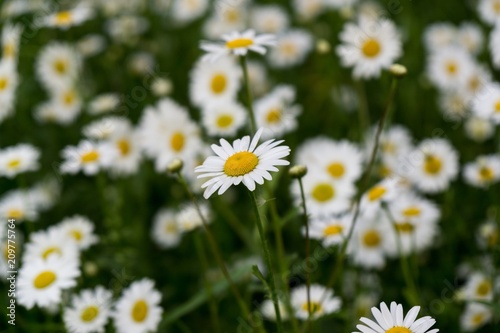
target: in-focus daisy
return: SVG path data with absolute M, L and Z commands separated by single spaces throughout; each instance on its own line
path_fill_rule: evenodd
M 465 181 L 469 184 L 473 186 L 480 187 L 487 187 L 496 182 L 500 179 L 500 155 L 489 155 L 487 156 L 480 156 L 473 162 L 467 163 L 464 167 L 464 175 Z
M 29 171 L 35 171 L 39 168 L 38 162 L 40 155 L 39 150 L 31 145 L 27 144 L 17 144 L 17 145 L 8 147 L 4 149 L 0 150 L 0 176 L 4 176 L 10 178 L 12 178 L 21 173 Z
M 114 311 L 112 315 L 117 333 L 145 333 L 156 330 L 161 318 L 162 310 L 159 304 L 161 300 L 161 295 L 158 291 L 154 289 L 154 281 L 147 279 L 142 279 L 131 284 L 123 293 L 119 300 L 116 302 Z
M 16 190 L 5 193 L 0 199 L 0 218 L 6 220 L 11 219 L 15 219 L 17 223 L 26 220 L 33 221 L 37 218 L 38 214 L 38 210 L 36 208 L 36 202 L 31 201 L 29 194 L 25 191 L 20 190 Z
M 72 242 L 81 250 L 87 249 L 98 241 L 98 237 L 94 233 L 94 226 L 93 222 L 86 217 L 79 215 L 73 215 L 75 216 L 68 217 L 62 220 L 56 228 L 66 237 Z
M 72 26 L 76 26 L 81 24 L 89 19 L 93 16 L 93 12 L 91 8 L 84 5 L 80 5 L 70 10 L 66 10 L 57 12 L 46 16 L 39 19 L 38 25 L 41 26 L 51 27 L 55 27 L 63 29 L 67 29 Z
M 492 309 L 488 306 L 483 304 L 470 302 L 466 305 L 465 309 L 460 318 L 460 324 L 463 331 L 468 332 L 475 331 L 481 327 L 487 324 L 491 320 L 492 316 Z
M 465 85 L 470 72 L 474 69 L 474 61 L 469 53 L 460 47 L 451 46 L 446 48 L 442 48 L 431 54 L 428 63 L 427 75 L 432 82 L 440 89 L 454 89 Z
M 228 34 L 222 35 L 223 43 L 218 43 L 205 41 L 201 41 L 200 48 L 208 53 L 201 59 L 204 61 L 208 61 L 212 62 L 224 55 L 231 54 L 241 56 L 245 56 L 250 51 L 256 52 L 260 54 L 265 54 L 266 50 L 265 46 L 271 46 L 275 44 L 275 36 L 271 34 L 262 34 L 258 35 L 252 30 L 248 30 L 242 33 L 236 32 L 236 31 Z
M 114 93 L 105 93 L 99 95 L 95 97 L 90 101 L 88 106 L 88 110 L 90 114 L 100 114 L 113 111 L 117 108 L 120 102 L 120 98 L 118 94 Z
M 308 302 L 307 290 L 307 286 L 304 285 L 299 287 L 294 288 L 291 292 L 291 302 L 297 318 L 304 320 L 308 319 L 309 315 L 309 308 L 310 310 L 312 319 L 316 319 L 322 316 L 338 311 L 341 305 L 341 301 L 339 297 L 334 296 L 333 290 L 326 289 L 325 287 L 317 284 L 312 284 L 310 287 L 310 302 Z
M 81 57 L 73 46 L 65 43 L 53 42 L 43 48 L 38 57 L 36 64 L 36 71 L 39 79 L 48 90 L 56 90 L 70 86 L 72 86 L 79 73 L 82 63 Z
M 151 236 L 155 243 L 162 248 L 171 248 L 177 246 L 180 242 L 182 234 L 177 222 L 176 213 L 169 209 L 163 209 L 158 211 L 153 219 L 153 223 L 151 231 Z
M 473 99 L 472 104 L 472 110 L 474 114 L 485 119 L 491 120 L 495 124 L 500 124 L 500 84 L 496 83 L 491 83 L 485 85 L 478 94 L 478 97 Z
M 82 141 L 76 146 L 68 146 L 61 152 L 64 160 L 60 168 L 63 173 L 67 173 L 74 174 L 81 171 L 86 175 L 94 175 L 111 164 L 117 153 L 116 149 L 107 143 L 94 143 L 90 141 Z
M 369 333 L 436 333 L 440 330 L 436 329 L 429 330 L 436 322 L 432 317 L 428 316 L 416 319 L 420 310 L 420 306 L 413 306 L 405 317 L 404 314 L 402 305 L 395 302 L 390 303 L 390 311 L 385 302 L 380 302 L 380 309 L 376 307 L 372 307 L 372 313 L 376 321 L 376 322 L 365 317 L 360 318 L 360 320 L 364 325 L 360 324 L 355 327 L 362 332 Z
M 281 7 L 277 5 L 266 5 L 262 6 L 253 6 L 250 18 L 251 22 L 251 27 L 255 29 L 259 33 L 264 33 L 277 34 L 283 31 L 288 27 L 289 23 L 288 15 L 285 10 Z
M 193 230 L 203 225 L 203 221 L 195 206 L 192 204 L 187 204 L 177 213 L 176 218 L 178 228 L 182 232 L 188 232 Z M 210 223 L 210 211 L 208 205 L 200 205 L 199 207 L 202 215 L 206 222 Z
M 231 101 L 225 101 L 223 102 L 211 103 L 202 109 L 202 123 L 208 134 L 211 136 L 223 137 L 234 136 L 239 129 L 245 124 L 247 117 L 247 113 L 243 107 L 238 103 Z
M 84 333 L 103 332 L 110 315 L 112 296 L 111 292 L 105 289 L 101 285 L 92 290 L 88 289 L 82 290 L 79 294 L 72 296 L 71 305 L 64 309 L 63 319 L 66 327 L 69 332 L 80 333 Z
M 257 146 L 259 140 L 262 133 L 263 129 L 259 129 L 251 141 L 249 135 L 234 141 L 232 146 L 225 139 L 220 139 L 220 146 L 213 144 L 211 147 L 217 156 L 209 156 L 202 165 L 195 168 L 195 172 L 200 173 L 199 178 L 204 178 L 208 177 L 212 178 L 201 186 L 206 189 L 203 196 L 207 199 L 217 190 L 219 195 L 223 194 L 230 186 L 242 183 L 251 191 L 255 190 L 256 184 L 263 185 L 264 179 L 268 180 L 272 179 L 270 172 L 278 172 L 276 166 L 283 165 L 289 165 L 289 161 L 282 159 L 290 154 L 290 147 L 280 145 L 284 140 L 275 141 L 273 138 Z
M 61 302 L 62 291 L 76 285 L 76 279 L 80 274 L 77 261 L 66 261 L 57 256 L 49 256 L 47 260 L 37 259 L 24 264 L 19 271 L 17 283 L 17 302 L 29 309 L 36 305 L 43 307 L 53 306 Z
M 349 232 L 352 221 L 352 214 L 345 214 L 340 216 L 328 216 L 312 217 L 309 221 L 309 232 L 310 238 L 322 241 L 323 246 L 326 247 L 337 245 L 342 243 Z
M 353 67 L 353 76 L 356 78 L 371 78 L 380 76 L 381 70 L 389 67 L 400 56 L 402 51 L 401 38 L 395 25 L 390 20 L 370 20 L 362 17 L 357 24 L 351 23 L 347 23 L 344 28 L 339 37 L 342 44 L 337 47 L 337 52 L 341 59 L 341 62 L 344 67 Z
M 304 30 L 294 29 L 281 34 L 277 38 L 276 45 L 271 50 L 269 54 L 269 59 L 270 65 L 276 68 L 286 68 L 303 63 L 307 55 L 311 52 L 313 45 L 313 40 L 310 34 Z

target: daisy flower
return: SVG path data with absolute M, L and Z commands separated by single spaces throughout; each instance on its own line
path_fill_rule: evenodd
M 10 60 L 15 63 L 17 60 L 19 52 L 19 48 L 21 36 L 23 31 L 22 25 L 8 23 L 3 26 L 1 37 L 2 53 L 2 59 Z
M 298 319 L 307 320 L 309 316 L 309 307 L 311 310 L 311 319 L 316 319 L 322 316 L 330 314 L 339 310 L 341 305 L 341 301 L 339 297 L 335 297 L 333 290 L 326 289 L 325 287 L 317 284 L 312 284 L 310 287 L 310 301 L 308 304 L 307 291 L 307 286 L 303 285 L 295 288 L 291 291 L 291 301 L 292 307 L 295 311 L 295 315 Z
M 381 70 L 387 68 L 394 63 L 395 60 L 401 56 L 402 51 L 401 38 L 395 25 L 390 20 L 381 20 L 377 21 L 364 18 L 361 18 L 357 24 L 351 23 L 347 23 L 344 28 L 339 37 L 342 44 L 338 46 L 336 50 L 344 67 L 353 67 L 353 76 L 356 78 L 361 78 L 365 79 L 379 77 Z
M 478 54 L 481 50 L 483 46 L 484 42 L 484 37 L 481 30 L 480 26 L 474 23 L 468 22 L 464 22 L 459 26 L 457 33 L 457 41 L 461 46 L 472 54 Z
M 493 297 L 493 289 L 494 287 L 491 278 L 480 272 L 472 272 L 469 276 L 465 285 L 460 289 L 461 295 L 461 299 L 469 301 L 492 301 Z
M 324 12 L 325 8 L 324 0 L 294 0 L 292 4 L 294 12 L 295 12 L 301 21 L 308 21 L 312 20 Z
M 95 115 L 109 112 L 113 111 L 118 107 L 120 102 L 120 96 L 116 93 L 104 93 L 95 97 L 90 101 L 88 105 L 88 109 L 89 113 Z
M 12 62 L 7 60 L 3 58 L 0 62 L 0 123 L 6 118 L 12 114 L 14 110 L 15 96 L 16 89 L 18 84 L 18 75 Z
M 203 221 L 194 204 L 187 204 L 176 214 L 176 218 L 177 224 L 179 231 L 185 233 L 193 230 L 203 225 Z M 211 219 L 210 216 L 210 211 L 208 205 L 201 204 L 199 208 L 203 217 L 204 217 L 205 221 L 209 223 Z
M 35 202 L 30 201 L 30 197 L 26 191 L 16 190 L 8 192 L 0 198 L 0 216 L 3 220 L 14 219 L 18 222 L 27 220 L 30 221 L 34 221 L 38 215 L 38 211 Z
M 365 325 L 360 324 L 356 326 L 359 331 L 367 333 L 369 332 L 380 333 L 436 333 L 440 330 L 436 329 L 429 330 L 436 322 L 432 317 L 428 316 L 423 317 L 416 320 L 418 314 L 420 310 L 420 306 L 413 306 L 405 317 L 404 314 L 402 305 L 395 302 L 390 303 L 390 311 L 385 302 L 380 302 L 380 309 L 373 306 L 371 310 L 376 322 L 365 317 L 363 317 L 359 320 Z
M 489 186 L 496 182 L 500 179 L 500 156 L 496 155 L 490 155 L 486 156 L 480 156 L 473 162 L 467 163 L 464 167 L 463 173 L 465 181 L 469 184 L 476 187 L 480 187 L 484 188 Z
M 493 316 L 492 309 L 488 306 L 483 304 L 477 303 L 467 303 L 465 309 L 460 318 L 460 325 L 463 331 L 468 332 L 476 331 L 476 330 L 490 322 Z
M 151 231 L 151 236 L 152 238 L 158 246 L 164 249 L 175 247 L 179 244 L 182 236 L 181 231 L 177 222 L 176 213 L 169 209 L 162 209 L 157 212 L 153 220 L 153 223 Z
M 82 64 L 82 60 L 79 54 L 73 46 L 67 43 L 53 42 L 43 48 L 38 57 L 36 63 L 36 71 L 39 79 L 46 88 L 50 90 L 56 90 L 70 86 L 72 86 L 78 75 Z
M 80 250 L 84 250 L 88 248 L 93 244 L 97 243 L 98 239 L 94 232 L 94 226 L 93 222 L 86 217 L 78 215 L 73 215 L 75 216 L 68 217 L 62 220 L 56 228 L 63 235 L 68 238 L 68 240 L 76 245 Z
M 232 146 L 225 139 L 220 139 L 220 146 L 213 144 L 211 147 L 217 156 L 211 156 L 206 159 L 202 165 L 195 168 L 195 172 L 200 173 L 199 178 L 212 178 L 201 186 L 206 189 L 203 196 L 207 199 L 217 190 L 219 195 L 223 194 L 230 186 L 242 183 L 251 191 L 255 190 L 256 184 L 263 185 L 264 179 L 268 180 L 272 179 L 270 172 L 278 172 L 276 166 L 283 165 L 289 165 L 289 161 L 282 159 L 290 154 L 290 147 L 280 145 L 284 140 L 275 141 L 273 138 L 259 145 L 257 145 L 263 130 L 261 127 L 257 132 L 251 141 L 249 135 L 234 141 Z
M 221 35 L 245 29 L 247 26 L 247 14 L 250 10 L 250 0 L 239 0 L 237 6 L 226 3 L 218 3 L 214 8 L 214 12 L 205 22 L 203 31 L 206 37 L 213 39 L 218 39 Z
M 106 39 L 102 36 L 98 34 L 90 34 L 84 36 L 80 39 L 78 41 L 76 45 L 77 50 L 78 50 L 82 57 L 90 57 L 96 55 L 100 53 L 105 49 L 107 44 Z
M 351 227 L 352 219 L 352 214 L 345 214 L 340 216 L 331 216 L 311 217 L 309 221 L 309 234 L 311 239 L 321 240 L 324 247 L 328 247 L 341 244 L 347 236 Z
M 384 227 L 384 223 L 388 223 L 383 213 L 379 211 L 379 212 L 369 217 L 364 216 L 360 218 L 355 227 L 352 239 L 348 245 L 348 253 L 350 258 L 355 265 L 370 269 L 380 269 L 384 267 L 386 261 L 387 231 Z
M 174 0 L 171 5 L 171 16 L 174 21 L 178 23 L 186 24 L 198 18 L 204 14 L 207 10 L 210 4 L 210 0 L 192 0 L 188 1 L 182 0 Z
M 106 324 L 110 316 L 112 297 L 112 293 L 101 286 L 99 286 L 92 290 L 88 289 L 82 290 L 79 294 L 72 296 L 71 305 L 64 309 L 63 317 L 64 323 L 68 331 L 74 333 L 84 333 L 103 332 Z
M 148 30 L 149 26 L 149 21 L 143 17 L 132 14 L 127 13 L 116 17 L 111 18 L 106 22 L 105 29 L 109 35 L 116 43 L 120 43 L 133 45 L 133 44 L 137 43 L 138 39 L 142 34 Z
M 446 48 L 442 48 L 437 51 L 432 53 L 428 61 L 427 74 L 432 83 L 441 89 L 454 89 L 465 85 L 470 72 L 474 69 L 474 61 L 469 53 L 464 50 L 463 48 L 455 46 L 451 46 Z
M 495 27 L 491 32 L 489 36 L 489 42 L 488 44 L 491 57 L 493 64 L 495 68 L 499 68 L 500 66 L 500 25 L 495 25 Z
M 25 247 L 23 258 L 24 263 L 40 259 L 44 260 L 48 260 L 50 257 L 55 256 L 66 262 L 79 262 L 79 252 L 77 246 L 67 234 L 62 232 L 57 226 L 44 231 L 38 231 L 32 234 L 29 240 Z
M 269 299 L 263 301 L 261 305 L 260 310 L 264 318 L 271 321 L 276 321 L 276 313 L 273 301 Z M 278 305 L 280 312 L 281 320 L 286 320 L 290 317 L 289 316 L 287 308 L 283 302 L 278 300 Z
M 478 10 L 480 18 L 486 23 L 490 25 L 494 25 L 500 21 L 500 0 L 480 0 L 478 6 Z
M 221 102 L 211 103 L 202 109 L 202 122 L 203 126 L 206 130 L 208 135 L 222 137 L 234 136 L 241 127 L 245 124 L 247 117 L 247 113 L 243 106 L 238 103 L 231 101 Z
M 65 161 L 60 165 L 61 172 L 66 173 L 74 174 L 81 171 L 86 175 L 94 175 L 99 172 L 99 171 L 108 167 L 116 156 L 117 152 L 115 148 L 104 142 L 100 143 L 95 143 L 88 141 L 82 141 L 76 146 L 68 146 L 62 151 L 62 155 Z
M 151 85 L 151 90 L 153 94 L 159 97 L 166 96 L 172 93 L 174 87 L 172 82 L 170 79 L 162 77 L 157 77 L 152 80 Z
M 156 330 L 161 319 L 162 309 L 159 305 L 161 299 L 161 295 L 158 291 L 154 289 L 154 281 L 147 279 L 142 279 L 131 284 L 123 293 L 120 299 L 116 302 L 114 310 L 112 314 L 117 333 L 145 333 Z
M 39 19 L 38 26 L 52 27 L 56 27 L 65 30 L 73 26 L 77 26 L 88 20 L 92 18 L 93 12 L 91 8 L 84 5 L 80 5 L 70 10 L 60 11 L 46 16 Z
M 269 52 L 269 62 L 272 67 L 279 68 L 287 68 L 298 65 L 304 62 L 307 56 L 311 51 L 313 47 L 313 38 L 308 32 L 298 29 L 293 29 L 278 35 L 275 47 Z
M 472 110 L 475 115 L 482 118 L 490 120 L 495 124 L 500 124 L 500 83 L 491 83 L 485 85 L 478 94 L 478 98 L 473 99 L 472 104 Z
M 494 220 L 483 223 L 479 228 L 478 235 L 478 242 L 481 248 L 493 248 L 497 245 L 500 240 L 500 233 L 499 228 Z
M 85 136 L 90 139 L 103 140 L 109 139 L 118 129 L 126 130 L 130 130 L 130 123 L 128 119 L 123 117 L 110 116 L 101 118 L 85 126 L 82 131 Z
M 457 89 L 442 91 L 439 99 L 440 111 L 442 112 L 443 116 L 446 121 L 452 121 L 456 122 L 465 119 L 468 115 L 470 100 L 463 92 Z
M 287 14 L 285 10 L 281 7 L 277 5 L 261 5 L 259 6 L 254 6 L 251 13 L 250 18 L 251 23 L 250 26 L 255 29 L 258 33 L 262 33 L 277 34 L 285 30 L 289 25 L 289 19 Z
M 61 192 L 61 188 L 60 184 L 56 178 L 48 178 L 34 185 L 35 186 L 28 190 L 27 194 L 29 202 L 38 210 L 46 210 L 52 207 L 59 196 Z
M 487 119 L 475 116 L 473 116 L 468 118 L 465 122 L 464 127 L 465 133 L 467 137 L 477 142 L 483 142 L 493 136 L 495 131 L 495 127 L 493 123 Z
M 446 47 L 454 45 L 456 41 L 458 32 L 456 28 L 452 24 L 440 22 L 434 24 L 428 25 L 424 33 L 424 43 L 426 47 L 429 51 L 434 52 Z
M 224 55 L 232 54 L 240 56 L 245 56 L 249 50 L 260 54 L 265 54 L 266 50 L 265 46 L 271 46 L 275 45 L 275 36 L 271 34 L 262 34 L 258 35 L 252 30 L 246 30 L 245 32 L 241 33 L 235 31 L 231 33 L 222 35 L 223 43 L 217 43 L 205 41 L 201 41 L 200 48 L 208 53 L 201 59 L 204 61 L 208 61 L 213 62 Z
M 401 179 L 397 177 L 393 177 L 389 178 L 386 178 L 381 181 L 373 186 L 364 193 L 361 199 L 360 206 L 360 210 L 363 215 L 371 215 L 382 207 L 382 204 L 392 202 L 402 192 Z
M 67 261 L 60 257 L 56 256 L 49 256 L 46 260 L 40 259 L 36 259 L 24 264 L 19 271 L 17 283 L 17 302 L 25 307 L 29 309 L 36 305 L 43 307 L 53 306 L 61 302 L 62 292 L 64 290 L 76 286 L 76 278 L 80 276 L 80 272 L 78 269 L 78 262 L 73 260 Z
M 27 144 L 17 144 L 17 145 L 8 147 L 0 150 L 0 175 L 5 177 L 12 178 L 22 173 L 29 171 L 36 171 L 39 167 L 38 161 L 40 156 L 39 150 L 31 145 Z

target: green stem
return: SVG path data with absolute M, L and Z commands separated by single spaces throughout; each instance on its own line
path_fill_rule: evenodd
M 240 61 L 240 65 L 241 65 L 244 77 L 244 83 L 246 92 L 247 102 L 247 109 L 249 114 L 251 129 L 252 133 L 255 133 L 257 129 L 255 117 L 253 107 L 253 100 L 251 91 L 249 78 L 248 73 L 246 58 L 246 56 L 241 56 L 239 57 Z
M 358 111 L 358 115 L 360 126 L 360 137 L 361 139 L 368 129 L 370 125 L 370 119 L 367 100 L 364 84 L 362 81 L 356 80 L 355 83 L 358 92 L 359 100 Z
M 310 275 L 310 244 L 309 229 L 309 225 L 307 209 L 304 190 L 302 180 L 301 178 L 298 178 L 299 185 L 300 189 L 304 220 L 304 225 L 306 233 L 305 251 L 306 259 L 306 280 L 307 292 L 308 312 L 308 316 L 306 324 L 306 327 L 309 328 L 311 324 L 311 319 L 312 311 L 311 313 L 310 290 L 310 286 L 311 282 Z
M 276 314 L 276 318 L 278 333 L 282 333 L 284 332 L 278 300 L 277 293 L 270 252 L 265 236 L 264 231 L 262 220 L 258 207 L 255 192 L 251 191 L 250 194 L 254 212 L 256 216 L 257 226 L 263 249 L 265 262 L 268 270 L 269 278 L 269 284 L 271 291 L 271 296 L 274 306 Z

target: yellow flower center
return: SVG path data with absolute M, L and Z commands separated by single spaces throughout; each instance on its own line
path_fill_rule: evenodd
M 395 224 L 396 228 L 397 231 L 401 233 L 409 233 L 413 232 L 414 228 L 414 225 L 409 222 L 404 222 L 402 223 L 397 223 Z
M 86 163 L 91 163 L 97 161 L 99 158 L 99 154 L 97 151 L 93 150 L 90 151 L 81 155 L 81 162 L 85 164 Z
M 330 225 L 325 228 L 323 232 L 324 234 L 324 236 L 332 236 L 340 234 L 343 230 L 343 226 L 341 225 Z
M 21 160 L 19 159 L 14 159 L 12 160 L 7 163 L 7 167 L 10 169 L 17 169 L 21 164 Z
M 393 154 L 396 152 L 396 145 L 393 143 L 389 141 L 388 141 L 381 143 L 381 148 L 384 153 Z
M 478 313 L 474 315 L 471 320 L 474 325 L 480 325 L 484 320 L 484 314 L 480 313 Z
M 63 103 L 68 106 L 72 105 L 75 102 L 76 98 L 76 94 L 74 90 L 69 90 L 63 94 Z
M 280 47 L 281 50 L 283 54 L 291 56 L 293 56 L 297 54 L 297 49 L 296 45 L 290 42 L 286 42 L 288 43 L 283 43 Z
M 64 25 L 68 24 L 72 22 L 72 13 L 69 11 L 60 11 L 62 12 L 58 12 L 55 16 L 55 23 L 58 25 Z
M 479 175 L 481 180 L 486 181 L 492 181 L 494 178 L 494 174 L 492 169 L 486 166 L 484 166 L 479 169 Z
M 495 111 L 496 113 L 500 113 L 500 100 L 496 102 L 495 107 Z
M 385 333 L 412 333 L 412 331 L 406 327 L 396 326 L 397 327 L 393 327 L 385 331 Z
M 331 164 L 330 164 L 327 169 L 328 173 L 333 177 L 336 178 L 340 178 L 344 175 L 345 171 L 345 168 L 343 164 L 341 163 L 336 162 Z
M 362 51 L 365 56 L 369 58 L 373 58 L 377 56 L 380 53 L 381 49 L 381 45 L 376 39 L 370 38 L 366 40 L 365 40 L 362 46 Z
M 3 47 L 3 56 L 7 58 L 9 58 L 14 57 L 15 53 L 15 48 L 16 50 L 14 43 L 10 42 L 8 43 L 6 43 Z
M 478 90 L 480 88 L 481 84 L 481 79 L 477 76 L 473 76 L 469 81 L 469 89 L 474 92 Z
M 487 236 L 487 242 L 490 247 L 494 247 L 497 244 L 500 237 L 500 232 L 497 231 L 499 230 L 494 230 L 496 231 L 491 232 L 491 234 Z
M 83 237 L 83 235 L 81 231 L 77 230 L 72 230 L 71 229 L 70 234 L 76 241 L 80 241 Z
M 323 307 L 322 307 L 321 303 L 312 301 L 309 303 L 305 302 L 304 304 L 303 302 L 302 308 L 304 311 L 309 312 L 309 306 L 311 314 L 320 313 L 323 311 Z M 310 307 L 309 305 L 310 303 Z
M 419 208 L 415 206 L 411 206 L 403 210 L 403 215 L 407 217 L 413 217 L 418 216 L 422 213 L 421 212 L 420 208 Z
M 379 175 L 383 178 L 389 177 L 392 173 L 392 170 L 388 167 L 390 166 L 385 165 L 381 165 L 379 169 Z
M 315 186 L 312 192 L 312 197 L 317 201 L 322 202 L 326 202 L 332 199 L 335 195 L 335 191 L 334 187 L 330 184 L 326 183 L 320 183 Z
M 246 151 L 242 151 L 234 154 L 227 159 L 224 165 L 224 173 L 229 176 L 233 177 L 242 176 L 251 172 L 258 165 L 259 161 L 258 157 L 254 153 Z
M 496 14 L 500 14 L 500 1 L 494 1 L 492 4 L 493 10 Z
M 226 20 L 229 22 L 233 22 L 233 23 L 238 21 L 240 17 L 240 12 L 239 14 L 238 10 L 230 8 L 231 9 L 226 10 L 225 13 Z
M 81 320 L 85 322 L 90 322 L 92 321 L 98 316 L 99 312 L 99 308 L 95 306 L 89 306 L 84 309 L 81 314 Z
M 477 295 L 481 296 L 482 297 L 486 296 L 490 293 L 491 289 L 491 284 L 489 281 L 485 280 L 484 280 L 477 286 L 476 291 Z
M 138 300 L 134 305 L 131 312 L 132 317 L 135 322 L 143 322 L 146 318 L 148 314 L 148 307 L 147 303 L 143 300 Z
M 230 49 L 241 48 L 248 47 L 254 44 L 254 43 L 253 39 L 247 38 L 239 38 L 226 42 L 226 47 Z
M 274 108 L 268 111 L 270 112 L 267 113 L 266 120 L 267 122 L 273 124 L 277 123 L 281 120 L 282 116 L 282 112 L 281 109 L 277 108 Z
M 220 115 L 217 119 L 217 126 L 220 128 L 226 128 L 230 126 L 233 122 L 233 118 L 231 115 L 223 114 L 225 115 Z
M 59 59 L 54 62 L 54 68 L 57 73 L 62 75 L 66 73 L 68 69 L 68 65 L 66 61 L 62 59 Z
M 368 193 L 368 197 L 369 201 L 373 201 L 372 202 L 380 199 L 387 191 L 385 187 L 380 185 L 377 185 L 370 189 Z
M 39 289 L 43 289 L 49 286 L 55 281 L 57 277 L 55 273 L 51 271 L 44 271 L 37 275 L 37 277 L 35 278 L 33 283 L 35 288 Z
M 442 168 L 442 164 L 441 160 L 433 155 L 428 155 L 425 157 L 424 168 L 425 172 L 429 174 L 434 175 L 438 174 L 441 170 Z
M 5 90 L 8 86 L 8 82 L 9 82 L 7 78 L 6 77 L 2 77 L 1 79 L 0 77 L 0 91 L 1 91 Z
M 380 244 L 381 240 L 379 232 L 375 230 L 367 230 L 364 234 L 362 239 L 363 243 L 366 247 L 376 247 Z
M 223 74 L 218 74 L 214 75 L 211 81 L 211 89 L 214 94 L 220 94 L 224 92 L 226 88 L 227 84 L 227 80 L 225 75 Z
M 8 218 L 15 219 L 20 219 L 24 216 L 23 211 L 22 211 L 19 209 L 10 209 L 7 214 L 8 216 Z
M 185 137 L 183 133 L 179 132 L 176 132 L 172 135 L 171 140 L 171 148 L 176 152 L 181 152 L 185 145 Z
M 175 223 L 169 223 L 165 225 L 165 230 L 167 234 L 173 234 L 177 233 L 178 228 L 177 227 Z
M 60 248 L 56 247 L 50 247 L 46 249 L 42 254 L 43 259 L 47 259 L 48 256 L 54 253 L 56 253 L 60 255 L 62 254 Z
M 448 61 L 446 64 L 446 70 L 447 70 L 449 74 L 453 75 L 457 73 L 458 68 L 457 64 L 453 61 Z
M 128 140 L 122 139 L 117 141 L 117 146 L 122 156 L 126 156 L 129 154 L 130 150 L 130 144 Z

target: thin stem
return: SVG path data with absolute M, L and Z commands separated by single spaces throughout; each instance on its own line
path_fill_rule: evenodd
M 276 318 L 278 333 L 282 333 L 284 332 L 278 300 L 277 293 L 270 252 L 268 246 L 267 241 L 265 237 L 263 225 L 261 216 L 258 207 L 255 192 L 251 191 L 250 193 L 252 205 L 256 216 L 257 226 L 259 234 L 263 248 L 264 253 L 264 257 L 268 271 L 269 277 L 269 284 L 271 291 L 271 296 L 274 306 L 276 314 Z
M 311 318 L 312 312 L 311 313 L 310 291 L 310 286 L 311 282 L 310 275 L 310 244 L 309 229 L 309 225 L 307 209 L 305 197 L 302 180 L 301 178 L 298 178 L 299 185 L 300 189 L 304 220 L 304 225 L 306 233 L 305 251 L 306 257 L 306 280 L 307 292 L 308 312 L 308 316 L 307 320 L 306 327 L 310 327 L 311 322 Z
M 251 129 L 252 132 L 255 133 L 257 129 L 255 117 L 253 107 L 253 100 L 251 91 L 249 78 L 248 73 L 246 58 L 246 56 L 241 56 L 239 57 L 240 61 L 240 65 L 241 65 L 244 77 L 244 81 L 247 98 L 247 109 L 249 114 Z
M 356 80 L 355 82 L 358 93 L 359 99 L 358 111 L 358 115 L 360 126 L 360 135 L 361 139 L 364 134 L 365 134 L 367 130 L 370 125 L 370 119 L 367 100 L 364 84 L 362 81 Z

